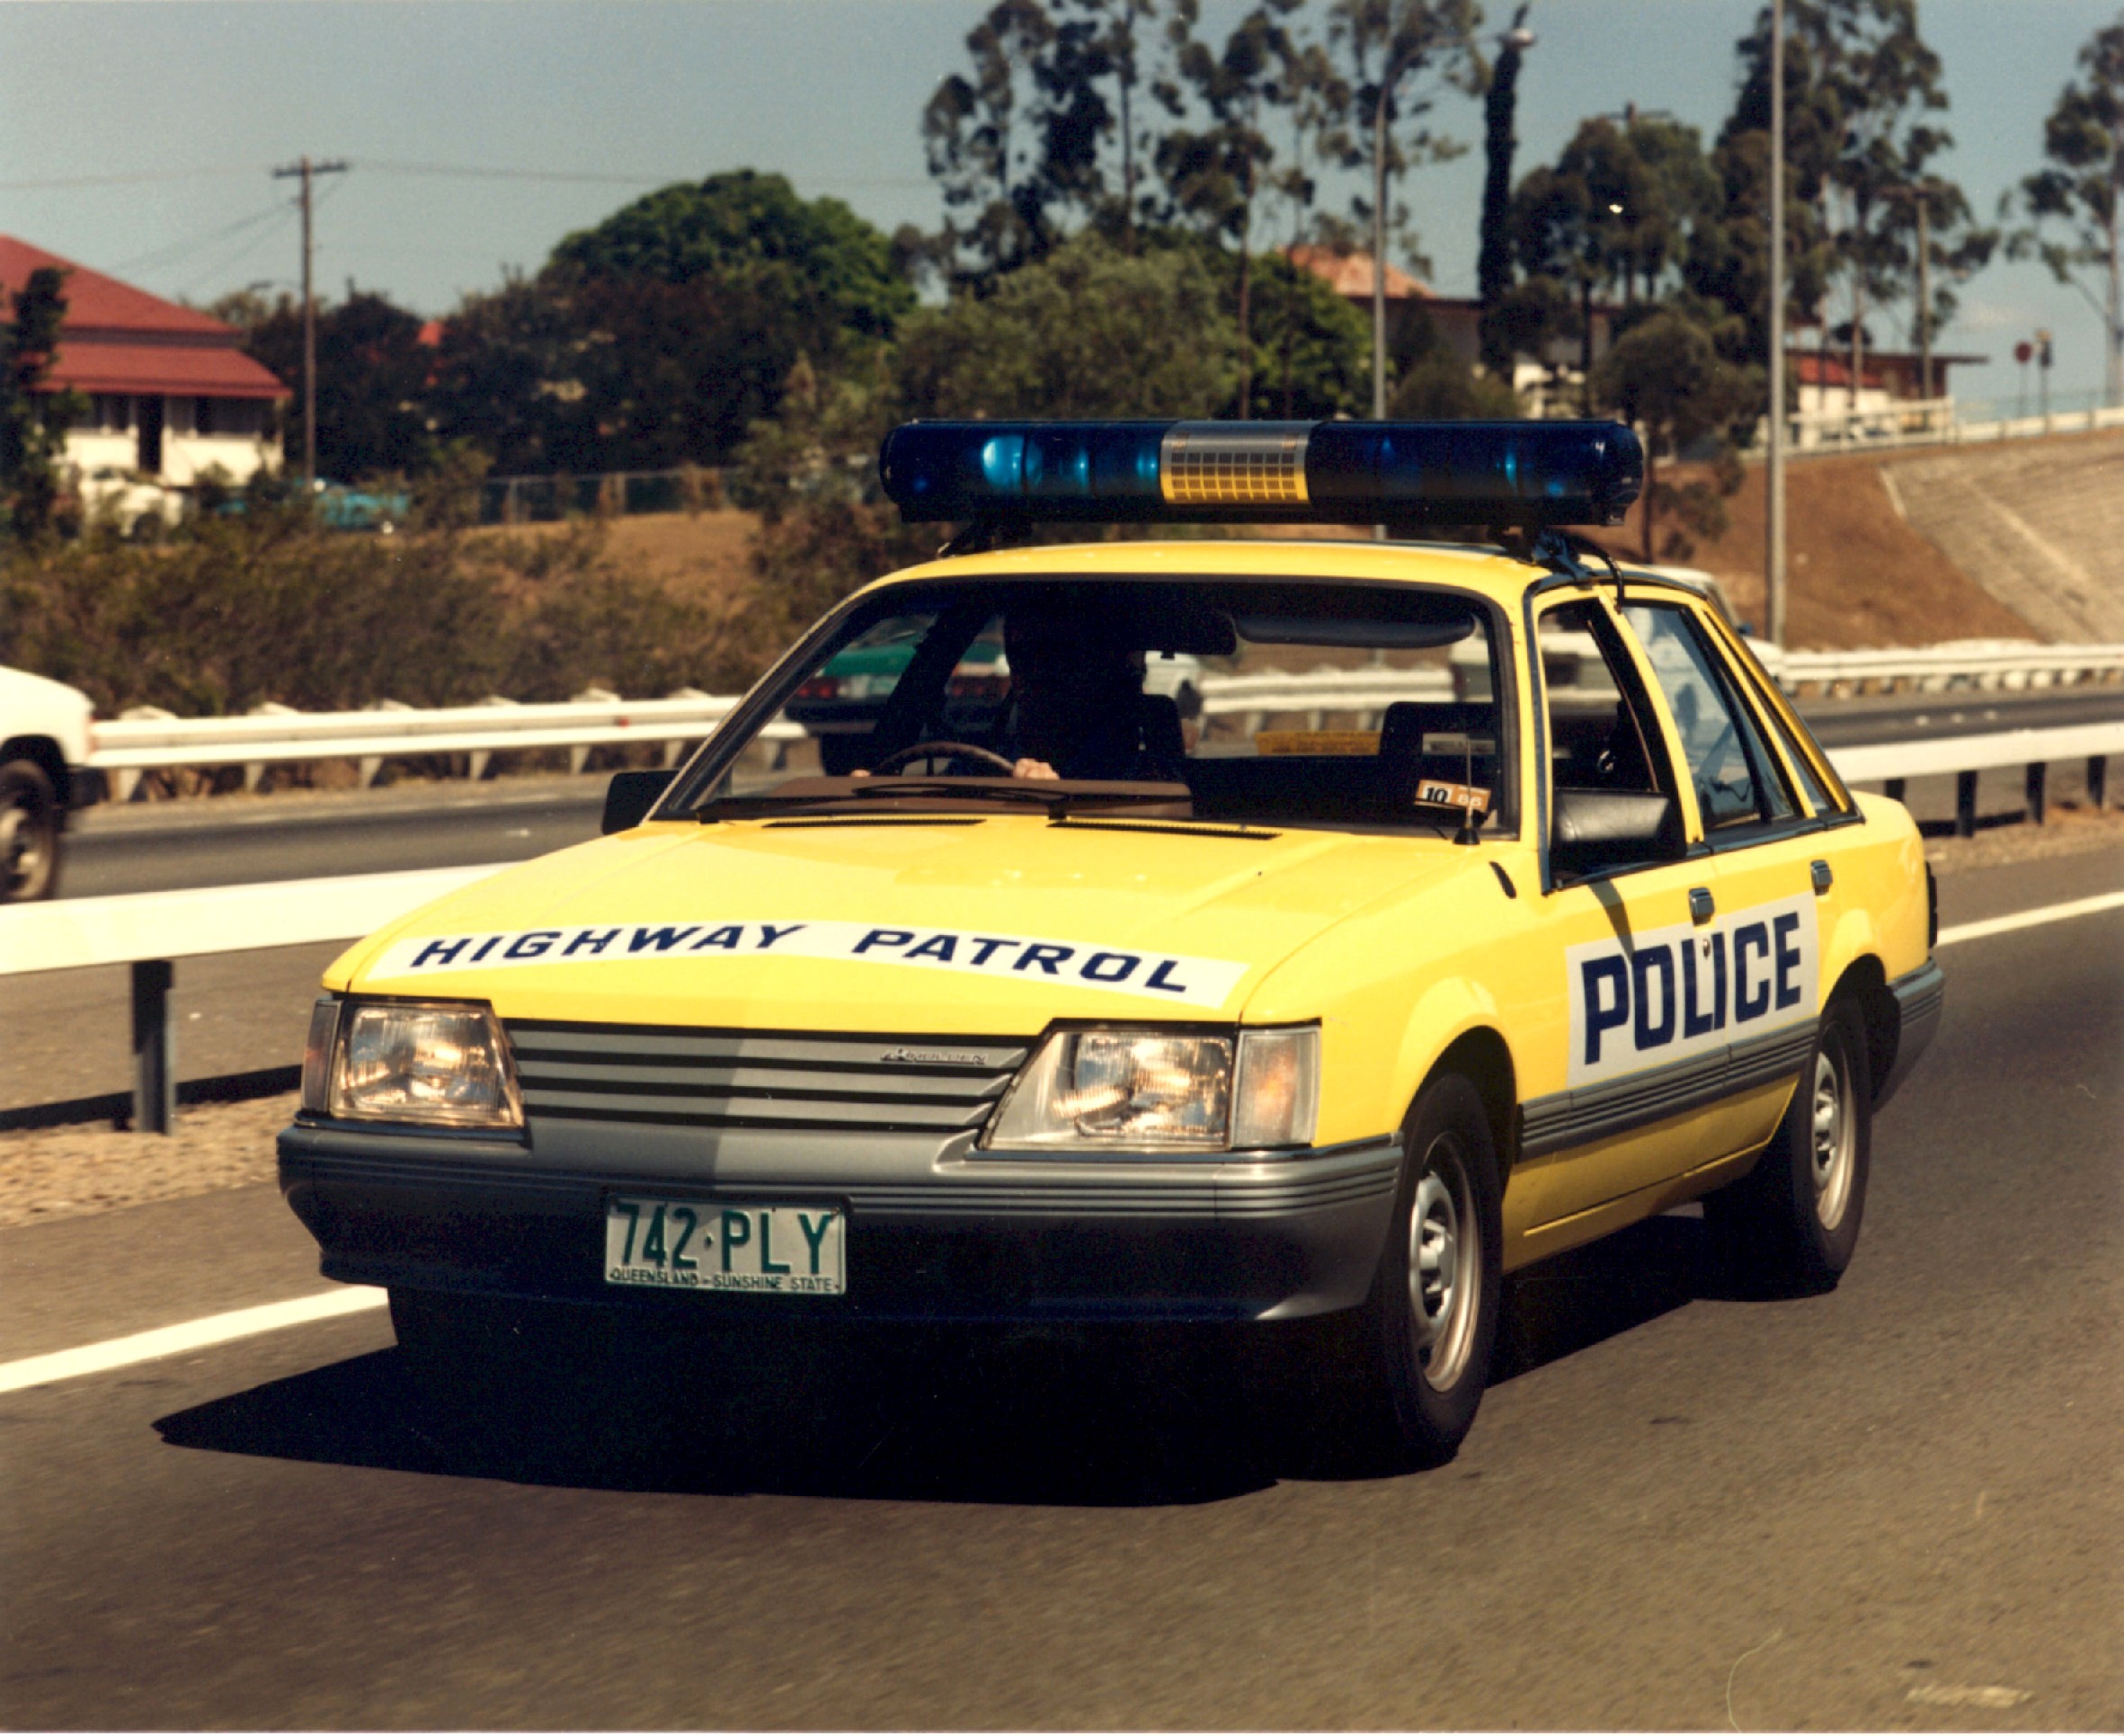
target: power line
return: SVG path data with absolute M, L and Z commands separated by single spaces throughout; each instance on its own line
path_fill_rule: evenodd
M 9 191 L 65 190 L 107 186 L 116 187 L 207 177 L 256 174 L 259 165 L 253 164 L 202 166 L 178 170 L 147 171 L 120 174 L 0 182 L 0 191 Z
M 131 272 L 155 269 L 174 263 L 271 218 L 289 215 L 294 209 L 290 201 L 277 200 L 271 206 L 253 213 L 208 235 L 175 242 L 120 263 L 108 269 L 114 275 L 122 276 Z
M 189 298 L 211 279 L 225 274 L 269 243 L 283 235 L 289 224 L 296 219 L 297 213 L 291 204 L 283 207 L 279 213 L 280 221 L 245 241 L 235 253 L 218 260 L 211 266 L 198 273 L 184 288 L 182 293 Z
M 360 159 L 356 165 L 367 171 L 411 175 L 561 183 L 651 186 L 667 185 L 688 178 L 664 171 L 648 174 L 489 167 Z M 791 179 L 822 185 L 871 188 L 925 188 L 931 183 L 925 178 L 902 177 L 825 176 L 789 171 Z

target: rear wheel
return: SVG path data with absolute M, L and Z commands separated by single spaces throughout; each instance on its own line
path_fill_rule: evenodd
M 1364 1305 L 1337 1323 L 1339 1371 L 1358 1447 L 1400 1464 L 1433 1464 L 1450 1460 L 1472 1424 L 1489 1375 L 1501 1306 L 1501 1206 L 1494 1142 L 1482 1099 L 1467 1079 L 1449 1073 L 1434 1079 L 1419 1096 L 1406 1127 L 1404 1161 L 1389 1239 Z
M 28 902 L 53 896 L 58 886 L 60 820 L 60 805 L 49 774 L 32 760 L 17 760 L 0 765 L 0 902 Z
M 1853 1005 L 1839 998 L 1825 1011 L 1817 1041 L 1775 1136 L 1746 1177 L 1704 1199 L 1706 1227 L 1728 1269 L 1750 1287 L 1772 1293 L 1814 1293 L 1834 1287 L 1853 1257 L 1863 1212 L 1870 1164 L 1871 1086 L 1863 1027 Z

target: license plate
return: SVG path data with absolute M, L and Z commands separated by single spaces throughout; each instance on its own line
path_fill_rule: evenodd
M 832 1205 L 760 1205 L 615 1195 L 608 1199 L 605 1246 L 606 1283 L 708 1291 L 831 1295 L 845 1293 L 845 1212 Z

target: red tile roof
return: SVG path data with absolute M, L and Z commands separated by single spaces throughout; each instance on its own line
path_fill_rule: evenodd
M 1299 244 L 1282 250 L 1293 264 L 1324 280 L 1339 296 L 1369 298 L 1373 293 L 1374 270 L 1371 255 L 1362 253 L 1338 254 L 1329 248 Z M 1390 264 L 1385 270 L 1384 294 L 1387 299 L 1431 298 L 1434 291 L 1423 280 Z
M 85 392 L 193 395 L 247 398 L 283 398 L 290 393 L 271 372 L 240 351 L 241 334 L 199 311 L 171 303 L 13 237 L 0 234 L 0 292 L 8 298 L 7 313 L 12 316 L 12 295 L 24 288 L 31 272 L 47 265 L 65 272 L 66 311 L 59 346 L 48 378 L 54 388 L 72 387 Z

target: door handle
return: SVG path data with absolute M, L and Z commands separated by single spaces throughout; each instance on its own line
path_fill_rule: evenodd
M 1689 907 L 1693 921 L 1699 924 L 1711 921 L 1715 913 L 1715 903 L 1712 894 L 1707 887 L 1694 887 L 1689 891 Z
M 1816 859 L 1810 863 L 1810 876 L 1812 889 L 1817 895 L 1826 894 L 1834 883 L 1833 870 L 1826 860 Z

